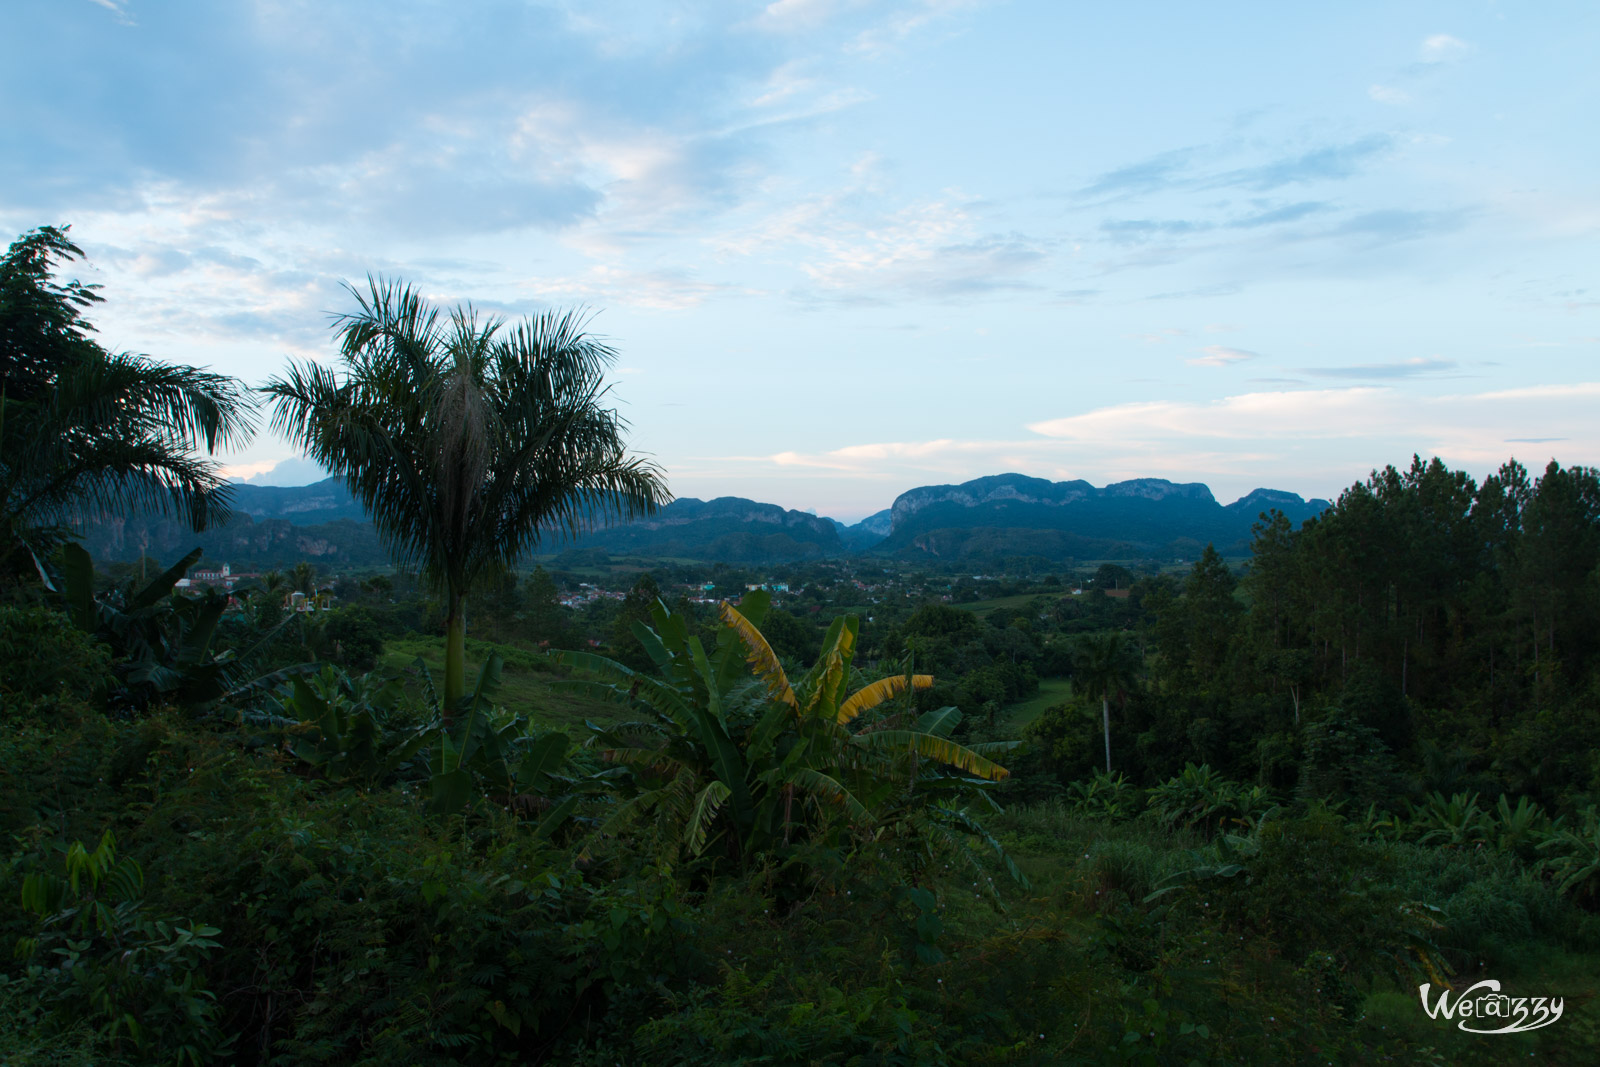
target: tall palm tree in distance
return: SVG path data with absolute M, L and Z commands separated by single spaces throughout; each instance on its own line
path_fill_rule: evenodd
M 1082 636 L 1076 644 L 1073 685 L 1085 698 L 1101 700 L 1107 773 L 1111 773 L 1109 702 L 1132 686 L 1137 669 L 1136 651 L 1119 630 Z
M 342 374 L 311 360 L 291 362 L 285 374 L 262 387 L 274 406 L 272 426 L 342 480 L 364 504 L 397 563 L 418 566 L 446 600 L 445 704 L 447 715 L 464 696 L 465 597 L 476 582 L 511 568 L 550 532 L 575 533 L 602 522 L 646 515 L 670 499 L 660 467 L 625 450 L 623 419 L 605 405 L 604 369 L 616 358 L 612 349 L 586 333 L 579 313 L 547 311 L 509 326 L 499 318 L 483 319 L 469 305 L 441 315 L 409 286 L 370 277 L 366 293 L 347 286 L 360 308 L 335 320 L 343 363 Z

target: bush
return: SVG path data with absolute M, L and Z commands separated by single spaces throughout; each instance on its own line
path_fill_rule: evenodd
M 1338 816 L 1320 808 L 1301 816 L 1267 820 L 1255 838 L 1257 853 L 1246 861 L 1246 876 L 1213 882 L 1228 919 L 1274 940 L 1289 959 L 1304 959 L 1317 950 L 1334 954 L 1341 968 L 1365 976 L 1393 969 L 1407 945 L 1406 924 L 1401 908 L 1404 899 L 1394 885 L 1395 859 L 1386 848 L 1363 843 Z
M 65 879 L 44 871 L 26 877 L 22 892 L 23 908 L 39 922 L 34 936 L 20 940 L 16 954 L 27 963 L 21 986 L 45 1009 L 41 1022 L 46 1031 L 73 1033 L 87 1028 L 114 1057 L 136 1055 L 140 1061 L 200 1065 L 211 1063 L 229 1045 L 217 1024 L 221 1011 L 206 984 L 206 960 L 217 947 L 217 928 L 185 920 L 157 919 L 144 901 L 144 875 L 137 862 L 117 858 L 112 834 L 108 830 L 92 853 L 78 843 L 67 850 Z
M 23 708 L 41 709 L 50 699 L 64 694 L 84 700 L 105 691 L 112 673 L 109 650 L 72 625 L 63 614 L 43 607 L 0 606 L 0 713 L 18 714 Z

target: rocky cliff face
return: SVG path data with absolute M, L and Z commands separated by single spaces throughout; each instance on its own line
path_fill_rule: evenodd
M 873 551 L 908 556 L 1038 556 L 1053 559 L 1131 558 L 1135 556 L 1188 558 L 1210 542 L 1229 555 L 1249 552 L 1252 525 L 1259 511 L 1277 507 L 1296 524 L 1327 506 L 1323 501 L 1306 502 L 1295 494 L 1263 489 L 1224 509 L 1205 485 L 1151 478 L 1133 479 L 1098 488 L 1082 480 L 1059 482 L 1010 474 L 977 479 L 962 484 L 920 487 L 901 494 L 890 511 L 891 531 L 883 540 L 870 546 Z
M 783 529 L 803 531 L 826 540 L 836 535 L 835 527 L 829 520 L 804 512 L 785 509 L 778 506 L 735 497 L 723 497 L 707 501 L 691 498 L 678 498 L 651 516 L 626 524 L 629 528 L 641 530 L 662 530 L 710 521 L 737 524 L 755 524 Z
M 1159 501 L 1171 499 L 1216 504 L 1209 487 L 1199 483 L 1175 483 L 1162 479 L 1134 479 L 1097 488 L 1083 480 L 1056 482 L 1014 474 L 981 478 L 960 484 L 920 487 L 901 494 L 890 509 L 891 530 L 896 530 L 917 513 L 942 505 L 973 508 L 988 504 L 1009 503 L 1050 507 L 1065 507 L 1094 500 L 1127 498 Z
M 366 518 L 364 509 L 340 480 L 330 477 L 314 484 L 294 487 L 260 486 L 237 483 L 232 487 L 234 510 L 259 519 L 284 518 L 298 525 L 313 525 L 347 518 L 360 521 Z
M 596 548 L 615 553 L 682 557 L 731 562 L 778 562 L 843 554 L 845 546 L 834 522 L 811 514 L 736 497 L 725 497 L 704 501 L 693 498 L 680 498 L 646 518 L 597 530 L 565 544 L 551 544 L 551 548 Z
M 1283 512 L 1290 521 L 1297 523 L 1331 506 L 1328 501 L 1321 499 L 1304 500 L 1297 494 L 1265 488 L 1258 488 L 1225 507 L 1227 511 L 1248 516 L 1253 520 L 1260 514 L 1275 509 Z
M 1158 501 L 1173 499 L 1215 504 L 1215 500 L 1208 486 L 1201 483 L 1173 483 L 1164 479 L 1135 479 L 1107 485 L 1097 493 L 1105 498 L 1133 498 Z
M 1003 501 L 1031 504 L 1064 505 L 1086 499 L 1099 492 L 1086 481 L 1056 482 L 1014 474 L 1006 474 L 981 478 L 959 484 L 918 487 L 901 494 L 891 506 L 891 529 L 897 528 L 913 515 L 928 508 L 946 504 L 968 507 Z

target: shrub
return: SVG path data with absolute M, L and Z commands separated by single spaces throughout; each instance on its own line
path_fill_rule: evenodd
M 136 1054 L 141 1060 L 201 1066 L 226 1050 L 215 996 L 206 987 L 205 967 L 221 930 L 189 920 L 156 920 L 144 902 L 144 875 L 137 862 L 117 858 L 113 836 L 108 830 L 92 853 L 76 842 L 66 853 L 65 879 L 45 872 L 27 876 L 22 891 L 23 908 L 40 922 L 35 936 L 22 939 L 16 953 L 28 963 L 23 985 L 46 1010 L 43 1026 L 69 1033 L 87 1026 L 114 1056 Z
M 111 662 L 108 650 L 72 625 L 64 614 L 39 606 L 23 607 L 0 605 L 0 713 L 15 712 L 24 707 L 40 707 L 40 701 L 65 693 L 83 700 L 105 690 L 111 675 Z
M 1403 899 L 1393 885 L 1394 857 L 1383 847 L 1363 843 L 1336 814 L 1315 808 L 1303 816 L 1267 820 L 1258 833 L 1256 854 L 1246 862 L 1246 875 L 1213 883 L 1230 920 L 1269 936 L 1290 959 L 1304 959 L 1317 950 L 1334 954 L 1341 968 L 1363 976 L 1390 969 L 1406 948 L 1405 921 L 1400 909 Z

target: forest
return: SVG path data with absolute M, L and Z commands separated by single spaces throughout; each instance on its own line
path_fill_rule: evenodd
M 510 324 L 432 308 L 408 287 L 373 279 L 335 324 L 339 367 L 302 360 L 256 390 L 214 373 L 102 348 L 87 317 L 101 294 L 57 275 L 80 255 L 64 230 L 45 227 L 18 238 L 0 263 L 0 1059 L 19 1064 L 1150 1064 L 1595 1062 L 1600 1032 L 1600 471 L 1507 462 L 1483 481 L 1418 456 L 1357 481 L 1315 519 L 1261 514 L 1248 558 L 1205 550 L 1191 566 L 1108 559 L 1072 569 L 1018 556 L 987 575 L 873 559 L 812 560 L 769 573 L 693 561 L 540 554 L 541 536 L 602 513 L 645 515 L 667 501 L 666 473 L 627 451 L 624 425 L 603 399 L 611 352 L 559 311 Z M 369 511 L 394 565 L 321 577 L 309 561 L 223 589 L 182 585 L 200 554 L 108 565 L 82 546 L 84 517 L 159 509 L 197 536 L 227 519 L 228 490 L 212 454 L 257 430 L 264 407 L 272 428 L 344 478 Z M 1511 999 L 1473 1020 L 1433 1010 L 1490 979 Z M 605 581 L 625 595 L 563 608 L 561 596 Z

